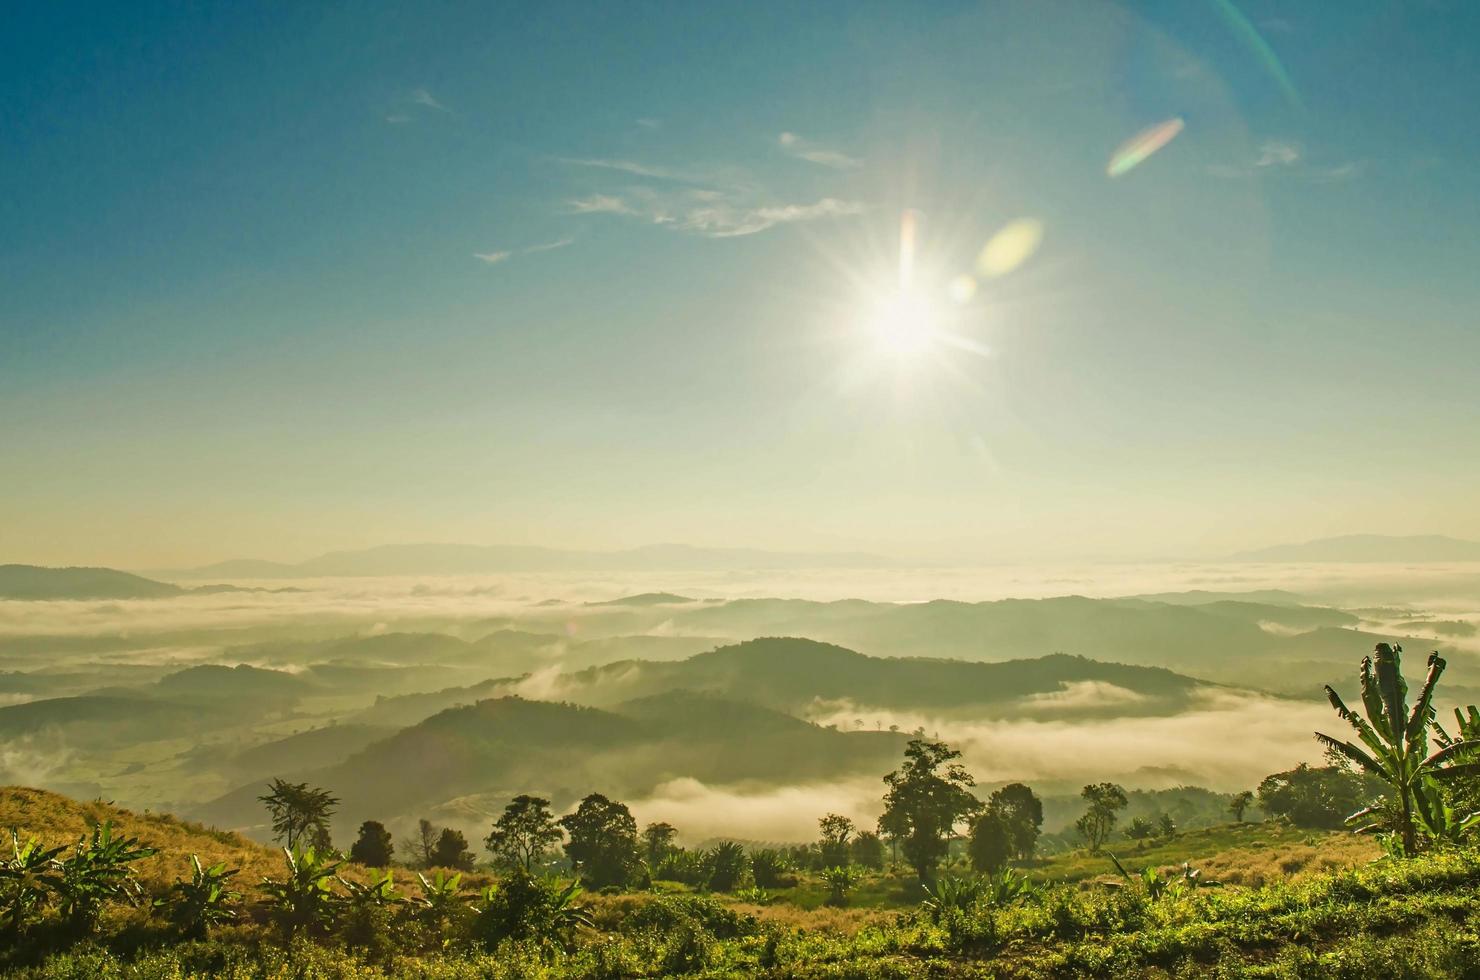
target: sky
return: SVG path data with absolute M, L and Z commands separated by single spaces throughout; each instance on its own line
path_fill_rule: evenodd
M 168 567 L 240 556 L 297 560 L 328 550 L 416 540 L 617 548 L 667 541 L 802 550 L 868 550 L 897 557 L 958 562 L 1209 557 L 1284 541 L 1355 532 L 1480 536 L 1480 276 L 1479 6 L 1464 2 L 1194 0 L 884 3 L 371 3 L 29 4 L 10 13 L 0 52 L 0 561 Z

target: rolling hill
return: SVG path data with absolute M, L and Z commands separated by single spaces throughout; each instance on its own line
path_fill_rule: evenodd
M 1388 562 L 1480 562 L 1480 543 L 1441 535 L 1392 536 L 1369 534 L 1355 534 L 1273 546 L 1244 552 L 1232 556 L 1233 560 L 1274 563 L 1279 562 L 1365 563 Z
M 171 584 L 108 568 L 84 567 L 55 568 L 20 564 L 0 565 L 0 599 L 31 600 L 77 600 L 166 598 L 185 594 L 186 590 Z

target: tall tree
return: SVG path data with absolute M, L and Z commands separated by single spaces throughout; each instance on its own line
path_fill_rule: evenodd
M 1237 822 L 1242 823 L 1244 819 L 1245 813 L 1254 800 L 1254 792 L 1245 790 L 1234 795 L 1229 804 L 1229 810 L 1234 815 Z
M 854 838 L 850 846 L 853 861 L 861 866 L 874 870 L 879 870 L 883 868 L 883 851 L 882 842 L 878 834 L 871 831 L 859 831 Z
M 1440 781 L 1480 773 L 1480 763 L 1464 761 L 1480 746 L 1480 741 L 1465 739 L 1451 742 L 1432 754 L 1428 751 L 1429 729 L 1436 722 L 1432 701 L 1434 689 L 1447 664 L 1437 653 L 1429 655 L 1427 676 L 1411 709 L 1407 703 L 1408 687 L 1401 668 L 1401 646 L 1378 643 L 1372 657 L 1363 658 L 1360 671 L 1360 690 L 1365 718 L 1350 710 L 1332 687 L 1326 686 L 1326 695 L 1340 718 L 1352 726 L 1362 746 L 1317 732 L 1316 739 L 1350 765 L 1381 780 L 1396 797 L 1394 818 L 1405 856 L 1416 855 L 1418 826 L 1436 827 L 1444 820 Z M 1352 815 L 1353 819 L 1378 814 L 1381 808 L 1371 807 Z M 1384 825 L 1377 821 L 1362 830 L 1377 829 Z
M 849 845 L 856 829 L 851 819 L 835 813 L 829 813 L 819 820 L 820 839 L 819 844 L 822 866 L 827 867 L 844 866 L 850 863 L 850 852 Z
M 653 869 L 674 849 L 677 836 L 677 829 L 667 822 L 655 822 L 647 825 L 642 832 L 645 858 Z
M 909 742 L 905 751 L 905 763 L 897 770 L 883 777 L 887 790 L 884 798 L 885 810 L 879 826 L 898 837 L 906 858 L 922 882 L 929 881 L 936 865 L 948 852 L 950 839 L 957 835 L 956 826 L 978 811 L 981 805 L 969 788 L 975 784 L 973 777 L 956 761 L 962 754 L 943 743 L 917 737 Z
M 993 792 L 988 798 L 987 808 L 1001 815 L 1009 841 L 1012 857 L 1022 860 L 1030 859 L 1034 854 L 1043 821 L 1043 810 L 1041 801 L 1027 785 L 1020 783 L 1010 783 Z
M 599 888 L 611 885 L 624 885 L 629 881 L 637 861 L 637 836 L 636 823 L 627 806 L 594 792 L 584 798 L 574 812 L 560 819 L 559 823 L 570 837 L 563 849 L 588 887 Z
M 1092 852 L 1098 853 L 1117 823 L 1118 812 L 1127 806 L 1128 802 L 1124 789 L 1115 783 L 1103 782 L 1084 786 L 1080 795 L 1088 805 L 1086 812 L 1075 822 L 1075 827 L 1087 842 Z
M 390 833 L 380 821 L 368 820 L 361 824 L 356 841 L 352 845 L 349 854 L 350 861 L 369 867 L 384 868 L 390 864 L 394 849 Z
M 271 819 L 274 836 L 292 852 L 307 845 L 319 851 L 328 851 L 331 846 L 329 822 L 340 801 L 327 791 L 304 783 L 290 783 L 278 778 L 271 782 L 268 793 L 257 798 L 266 806 Z
M 561 838 L 562 834 L 546 799 L 527 795 L 518 795 L 508 804 L 485 841 L 485 846 L 499 861 L 528 871 L 534 862 L 543 858 Z
M 473 870 L 474 859 L 462 832 L 444 827 L 429 858 L 429 867 L 448 868 L 460 870 Z
M 1011 827 L 1003 810 L 988 807 L 973 821 L 968 849 L 973 868 L 978 872 L 993 873 L 1005 867 L 1014 853 L 1014 844 Z

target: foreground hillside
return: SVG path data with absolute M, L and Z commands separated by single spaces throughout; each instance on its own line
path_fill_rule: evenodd
M 1059 887 L 1010 901 L 984 902 L 969 908 L 918 909 L 887 920 L 818 915 L 816 925 L 763 915 L 767 911 L 708 898 L 647 895 L 590 904 L 599 917 L 567 946 L 530 941 L 500 943 L 492 952 L 448 948 L 399 954 L 354 949 L 333 938 L 286 943 L 244 926 L 222 930 L 214 940 L 172 943 L 166 935 L 133 934 L 113 942 L 79 947 L 12 970 L 10 975 L 37 980 L 72 978 L 294 977 L 303 980 L 372 980 L 407 976 L 431 980 L 487 978 L 629 978 L 665 976 L 803 978 L 920 978 L 1219 977 L 1448 978 L 1480 975 L 1480 855 L 1465 851 L 1305 878 L 1264 888 L 1170 889 L 1159 896 L 1138 885 L 1087 890 Z

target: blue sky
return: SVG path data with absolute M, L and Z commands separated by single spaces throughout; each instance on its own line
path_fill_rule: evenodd
M 1480 220 L 1480 8 L 1459 3 L 1051 2 L 835 4 L 37 4 L 13 13 L 0 53 L 0 451 L 6 459 L 0 542 L 6 560 L 102 562 L 140 567 L 240 555 L 287 558 L 384 541 L 451 540 L 615 547 L 665 540 L 803 548 L 863 548 L 936 560 L 1213 555 L 1279 540 L 1360 531 L 1480 535 L 1477 236 Z M 881 350 L 865 324 L 896 281 L 901 213 L 917 215 L 919 280 L 956 342 L 903 358 Z M 1038 251 L 957 306 L 944 293 L 1001 227 L 1027 217 L 1044 231 Z M 1176 137 L 1127 174 L 1106 176 L 1117 145 L 1170 118 L 1184 122 Z

